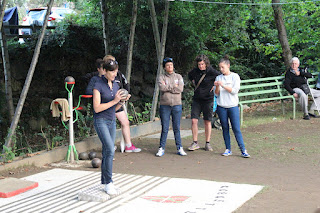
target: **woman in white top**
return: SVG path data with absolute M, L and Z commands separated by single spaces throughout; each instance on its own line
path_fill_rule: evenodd
M 238 104 L 239 100 L 238 98 L 238 94 L 240 87 L 240 79 L 239 75 L 235 73 L 230 71 L 230 60 L 226 56 L 221 59 L 219 64 L 219 68 L 222 74 L 217 77 L 214 83 L 215 87 L 215 93 L 217 97 L 217 112 L 221 122 L 226 149 L 222 155 L 227 156 L 232 155 L 228 119 L 230 120 L 233 131 L 237 142 L 241 152 L 241 156 L 245 158 L 249 158 L 250 156 L 247 152 L 244 144 L 242 134 L 240 128 L 240 120 Z

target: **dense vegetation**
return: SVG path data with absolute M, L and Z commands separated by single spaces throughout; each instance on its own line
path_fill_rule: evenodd
M 194 65 L 193 60 L 197 54 L 203 53 L 208 55 L 214 68 L 223 55 L 228 54 L 231 58 L 232 70 L 240 74 L 242 79 L 282 75 L 285 69 L 281 55 L 282 51 L 274 21 L 272 8 L 269 0 L 259 0 L 260 5 L 245 5 L 209 4 L 178 1 L 170 2 L 170 7 L 168 31 L 165 55 L 174 58 L 177 71 L 186 77 L 187 73 Z M 19 124 L 20 128 L 16 146 L 21 149 L 32 151 L 43 148 L 46 139 L 59 141 L 65 135 L 56 133 L 54 126 L 61 125 L 55 120 L 50 122 L 50 112 L 48 106 L 51 100 L 57 97 L 66 97 L 66 93 L 61 83 L 67 75 L 73 75 L 77 80 L 78 84 L 77 95 L 84 91 L 85 85 L 81 77 L 86 73 L 94 70 L 94 62 L 96 58 L 103 57 L 103 48 L 100 1 L 96 0 L 86 1 L 74 1 L 75 10 L 79 13 L 68 18 L 46 37 L 41 53 L 33 81 L 33 86 L 26 101 Z M 139 0 L 138 13 L 133 56 L 133 64 L 131 81 L 134 107 L 140 106 L 140 110 L 136 109 L 139 116 L 143 117 L 143 112 L 147 114 L 149 107 L 148 103 L 152 101 L 153 90 L 157 68 L 156 50 L 147 0 Z M 319 41 L 319 5 L 318 1 L 305 3 L 299 3 L 282 5 L 289 43 L 293 54 L 301 59 L 302 65 L 317 70 L 319 63 L 318 55 L 320 54 Z M 119 62 L 121 70 L 125 71 L 129 32 L 132 11 L 132 2 L 125 0 L 107 0 L 110 54 L 115 55 Z M 9 41 L 9 51 L 13 77 L 16 81 L 14 93 L 14 99 L 16 104 L 32 57 L 35 40 L 31 40 L 19 45 L 16 41 Z M 1 131 L 0 145 L 2 146 L 9 126 L 4 89 L 4 76 L 1 76 L 0 104 L 1 110 L 0 119 Z M 30 130 L 29 122 L 33 118 L 46 118 L 44 124 L 52 126 L 43 126 L 44 130 Z M 161 33 L 164 5 L 164 1 L 154 1 L 158 17 L 159 29 Z M 188 109 L 191 91 L 187 83 L 184 95 L 184 108 Z M 78 131 L 80 135 L 89 134 L 90 124 L 83 124 Z M 42 146 L 38 148 L 30 142 L 33 136 L 43 141 Z M 83 120 L 90 120 L 90 116 L 85 113 Z M 251 3 L 256 1 L 242 0 L 241 3 Z M 30 139 L 26 138 L 27 133 L 32 133 Z M 137 116 L 132 114 L 132 120 Z M 292 0 L 285 2 L 298 2 Z M 53 140 L 55 136 L 59 137 Z

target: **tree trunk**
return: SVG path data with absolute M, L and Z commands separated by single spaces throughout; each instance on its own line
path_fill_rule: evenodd
M 103 34 L 103 38 L 105 51 L 105 55 L 107 55 L 109 51 L 109 44 L 108 40 L 109 36 L 109 31 L 107 26 L 108 20 L 107 22 L 108 16 L 108 14 L 106 4 L 106 0 L 101 0 L 101 10 L 102 18 Z
M 6 6 L 7 0 L 3 0 L 1 6 L 0 21 L 0 32 L 1 32 L 3 24 L 3 20 L 5 12 L 5 8 Z
M 159 34 L 157 18 L 155 10 L 154 1 L 152 0 L 148 0 L 148 4 L 149 6 L 151 19 L 153 31 L 155 42 L 157 54 L 158 59 L 159 59 L 160 53 L 160 34 Z
M 5 80 L 5 90 L 7 103 L 9 116 L 9 120 L 11 123 L 14 116 L 14 108 L 12 94 L 11 73 L 10 68 L 9 55 L 8 48 L 5 35 L 4 32 L 4 30 L 2 28 L 0 35 L 0 40 L 2 53 L 3 63 L 4 72 Z
M 126 77 L 128 82 L 130 83 L 131 74 L 132 64 L 133 47 L 134 43 L 135 30 L 136 26 L 137 14 L 137 4 L 138 4 L 137 0 L 133 0 L 132 18 L 130 29 L 129 43 L 127 57 L 127 62 Z
M 15 133 L 16 128 L 18 124 L 19 120 L 24 104 L 27 95 L 32 79 L 38 60 L 40 52 L 40 50 L 44 37 L 47 26 L 48 19 L 54 0 L 50 0 L 47 7 L 47 11 L 43 25 L 36 45 L 34 53 L 28 73 L 25 82 L 23 89 L 20 96 L 19 101 L 16 108 L 13 120 L 11 123 L 10 129 L 7 136 L 5 144 L 5 146 L 10 147 L 12 146 L 12 137 Z
M 165 12 L 163 21 L 162 34 L 161 43 L 156 41 L 156 46 L 158 46 L 158 50 L 157 48 L 158 54 L 158 66 L 154 92 L 152 105 L 150 117 L 150 121 L 154 121 L 158 102 L 159 90 L 158 79 L 162 72 L 163 68 L 163 60 L 165 51 L 165 47 L 167 32 L 168 21 L 169 9 L 169 1 L 165 1 Z M 153 17 L 156 21 L 156 16 L 154 8 L 153 0 L 149 0 L 153 5 L 153 11 L 154 15 L 150 16 Z M 159 32 L 157 32 L 159 36 L 155 35 L 155 37 L 160 37 Z M 158 29 L 158 25 L 152 27 Z M 156 23 L 154 20 L 152 23 Z
M 286 67 L 290 67 L 290 61 L 292 57 L 292 54 L 288 41 L 286 30 L 283 18 L 283 13 L 281 5 L 277 3 L 280 3 L 280 0 L 272 0 L 272 5 L 274 12 L 274 20 L 275 18 L 276 25 L 278 32 L 278 37 L 282 47 L 283 55 L 284 60 Z

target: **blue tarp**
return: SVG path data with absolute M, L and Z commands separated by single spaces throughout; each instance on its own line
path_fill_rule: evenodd
M 3 20 L 3 25 L 19 25 L 18 12 L 17 7 L 13 7 L 5 10 L 5 14 Z M 6 31 L 6 33 L 10 32 L 10 34 L 18 34 L 18 29 L 10 29 L 10 30 Z

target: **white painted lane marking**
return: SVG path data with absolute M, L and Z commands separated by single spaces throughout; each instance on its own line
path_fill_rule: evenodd
M 203 180 L 136 175 L 120 174 L 114 174 L 114 183 L 122 189 L 123 194 L 119 196 L 103 202 L 89 202 L 77 200 L 77 193 L 84 188 L 98 184 L 100 181 L 100 172 L 83 171 L 62 169 L 53 169 L 48 171 L 27 177 L 25 179 L 39 182 L 39 187 L 11 198 L 4 198 L 0 199 L 0 212 L 57 212 L 66 212 L 70 213 L 83 211 L 88 212 L 134 213 L 148 212 L 159 213 L 166 212 L 189 213 L 224 212 L 228 213 L 233 211 L 238 208 L 260 191 L 264 187 L 255 185 L 218 182 Z

